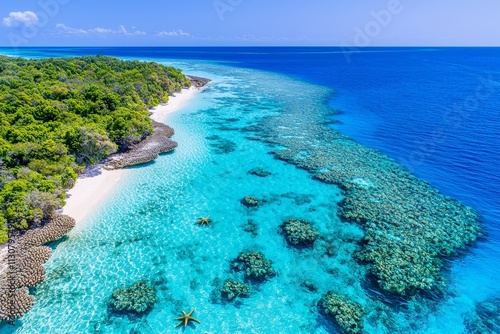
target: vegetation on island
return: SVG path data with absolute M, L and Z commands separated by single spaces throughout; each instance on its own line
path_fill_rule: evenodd
M 148 112 L 149 107 L 167 102 L 169 95 L 191 85 L 189 79 L 178 69 L 150 62 L 126 61 L 104 56 L 33 60 L 16 58 L 0 57 L 0 245 L 8 240 L 8 231 L 23 230 L 42 222 L 64 204 L 66 189 L 72 187 L 78 175 L 86 167 L 116 152 L 125 150 L 130 146 L 139 142 L 154 131 Z

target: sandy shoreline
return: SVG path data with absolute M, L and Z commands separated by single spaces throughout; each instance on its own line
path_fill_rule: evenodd
M 113 191 L 120 180 L 127 172 L 126 170 L 120 169 L 110 171 L 99 168 L 99 169 L 95 176 L 89 176 L 84 174 L 78 178 L 74 187 L 67 191 L 66 205 L 62 208 L 62 214 L 68 215 L 75 219 L 77 224 L 81 223 L 88 214 L 94 211 L 105 198 Z
M 122 179 L 130 172 L 126 169 L 106 170 L 99 165 L 92 168 L 79 176 L 74 187 L 67 191 L 67 197 L 65 206 L 61 209 L 61 213 L 69 216 L 75 219 L 77 224 L 81 224 L 89 214 L 95 211 L 99 206 L 113 191 Z M 191 87 L 169 98 L 168 104 L 157 106 L 152 112 L 151 118 L 156 121 L 163 122 L 166 118 L 168 114 L 176 111 L 183 107 L 200 89 Z M 7 248 L 4 244 L 0 249 L 0 278 L 7 267 Z
M 199 89 L 192 86 L 191 88 L 182 90 L 182 93 L 178 93 L 174 96 L 170 96 L 168 104 L 156 106 L 154 110 L 149 110 L 152 112 L 151 119 L 152 119 L 158 122 L 163 122 L 166 118 L 168 114 L 176 111 L 183 107 L 191 98 L 195 96 Z
M 74 187 L 67 192 L 68 196 L 66 203 L 62 210 L 62 214 L 68 215 L 72 217 L 76 220 L 77 224 L 81 223 L 89 213 L 93 212 L 116 187 L 121 179 L 125 177 L 128 173 L 127 169 L 108 170 L 98 167 L 87 173 L 82 174 L 78 179 Z M 170 97 L 168 104 L 158 106 L 153 110 L 149 110 L 152 112 L 151 119 L 160 122 L 164 121 L 169 113 L 175 112 L 184 106 L 199 90 L 193 87 L 188 89 L 184 89 L 182 92 Z

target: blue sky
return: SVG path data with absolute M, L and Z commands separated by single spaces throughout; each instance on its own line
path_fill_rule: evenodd
M 500 1 L 496 0 L 362 0 L 358 1 L 346 0 L 188 0 L 181 1 L 163 0 L 120 1 L 104 0 L 0 0 L 0 46 L 158 46 L 307 45 L 363 47 L 367 46 L 458 45 L 500 46 Z

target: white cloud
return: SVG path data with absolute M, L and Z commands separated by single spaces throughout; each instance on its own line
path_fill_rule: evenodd
M 122 25 L 119 26 L 119 31 L 123 34 L 128 34 L 128 32 L 124 26 Z
M 57 29 L 62 31 L 66 33 L 73 34 L 86 34 L 89 33 L 85 30 L 81 29 L 77 29 L 69 27 L 63 24 L 57 24 L 56 27 Z
M 90 29 L 87 31 L 90 33 L 106 34 L 113 33 L 113 31 L 114 30 L 105 28 L 97 27 L 96 28 Z
M 143 35 L 147 34 L 143 31 L 136 30 L 136 28 L 134 27 L 131 28 L 135 30 L 136 31 L 130 32 L 128 32 L 126 28 L 122 25 L 121 26 L 120 24 L 119 29 L 117 32 L 124 35 Z
M 18 27 L 19 25 L 23 25 L 28 26 L 36 24 L 39 20 L 37 14 L 31 11 L 25 11 L 23 12 L 10 12 L 8 17 L 3 18 L 3 25 L 9 27 Z
M 185 37 L 190 36 L 190 34 L 181 30 L 175 30 L 173 31 L 162 31 L 157 33 L 157 36 L 164 37 Z
M 78 34 L 85 35 L 83 34 L 103 35 L 101 36 L 110 35 L 123 35 L 127 36 L 140 35 L 147 35 L 144 31 L 135 30 L 130 32 L 122 25 L 119 26 L 117 30 L 106 28 L 98 27 L 90 29 L 84 30 L 86 29 L 73 28 L 60 23 L 56 25 L 57 29 L 62 32 L 68 34 Z

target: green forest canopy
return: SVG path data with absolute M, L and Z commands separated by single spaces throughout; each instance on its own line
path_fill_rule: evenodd
M 190 81 L 177 69 L 150 62 L 128 61 L 102 56 L 32 60 L 0 56 L 0 245 L 8 241 L 8 231 L 23 230 L 43 221 L 64 204 L 66 189 L 72 187 L 78 175 L 84 168 L 119 150 L 124 150 L 153 132 L 147 108 L 167 101 L 169 95 L 191 85 Z

